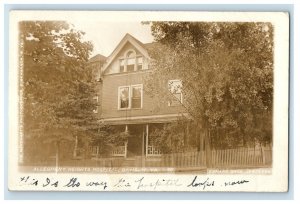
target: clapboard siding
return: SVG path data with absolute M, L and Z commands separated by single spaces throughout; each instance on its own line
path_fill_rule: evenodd
M 148 116 L 170 114 L 174 114 L 178 113 L 182 111 L 182 107 L 179 106 L 169 107 L 167 103 L 163 104 L 158 103 L 159 100 L 156 100 L 150 97 L 148 93 L 143 92 L 143 108 L 141 109 L 118 110 L 118 87 L 121 86 L 140 84 L 144 84 L 143 77 L 150 72 L 145 70 L 146 71 L 141 71 L 132 73 L 128 73 L 109 75 L 104 76 L 103 79 L 102 92 L 101 103 L 102 105 L 101 116 L 103 119 L 112 118 L 124 117 L 143 116 Z M 167 89 L 167 83 L 165 87 Z

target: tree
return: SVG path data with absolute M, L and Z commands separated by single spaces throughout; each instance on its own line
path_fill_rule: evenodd
M 53 153 L 52 148 L 56 148 L 57 156 L 60 149 L 63 150 L 59 156 L 70 158 L 73 154 L 73 147 L 69 145 L 76 143 L 79 137 L 84 141 L 90 136 L 94 134 L 97 125 L 96 119 L 92 113 L 95 105 L 92 99 L 94 95 L 93 84 L 90 71 L 86 67 L 86 63 L 92 50 L 92 44 L 82 40 L 84 33 L 76 30 L 73 26 L 63 21 L 24 21 L 19 23 L 20 33 L 20 41 L 23 45 L 23 57 L 24 61 L 23 76 L 23 93 L 24 91 L 23 104 L 24 131 L 25 139 L 25 158 L 32 162 L 37 155 L 36 161 L 46 160 Z
M 153 71 L 146 86 L 149 92 L 162 100 L 170 100 L 173 94 L 159 88 L 169 79 L 178 78 L 182 79 L 183 105 L 185 112 L 189 113 L 198 128 L 198 132 L 203 132 L 206 139 L 206 148 L 223 148 L 252 145 L 256 142 L 271 142 L 272 136 L 272 114 L 273 92 L 273 26 L 268 23 L 247 23 L 178 22 L 151 22 L 152 35 L 158 43 L 150 53 L 152 60 Z
M 153 126 L 151 130 L 151 136 L 149 139 L 149 144 L 154 146 L 159 149 L 164 154 L 177 153 L 189 151 L 193 151 L 196 147 L 194 133 L 196 132 L 189 128 L 191 128 L 191 123 L 186 120 L 182 119 L 175 122 L 166 124 L 163 124 L 163 126 L 157 125 Z M 188 130 L 187 126 L 189 126 Z

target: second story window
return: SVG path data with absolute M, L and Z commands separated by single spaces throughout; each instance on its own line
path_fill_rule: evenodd
M 94 102 L 95 100 L 96 106 L 96 107 L 93 111 L 94 113 L 98 113 L 98 96 L 94 96 L 96 97 L 93 97 Z
M 137 84 L 139 85 L 123 86 L 119 87 L 118 92 L 118 108 L 119 110 L 126 109 L 141 109 L 142 107 L 143 92 L 143 88 L 142 84 Z
M 182 104 L 183 100 L 182 93 L 182 81 L 180 80 L 169 80 L 168 83 L 168 88 L 172 96 L 171 100 L 169 102 L 169 106 L 178 106 L 178 105 Z
M 129 108 L 129 88 L 131 87 L 126 86 L 128 87 L 119 87 L 119 108 L 121 109 L 125 109 Z
M 141 108 L 142 96 L 142 86 L 140 85 L 135 85 L 131 87 L 132 89 L 132 93 L 131 100 L 132 100 L 131 104 L 132 108 Z

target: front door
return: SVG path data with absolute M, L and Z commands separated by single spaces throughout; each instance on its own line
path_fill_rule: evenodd
M 143 146 L 144 139 L 143 138 L 143 125 L 129 125 L 128 129 L 130 134 L 130 136 L 128 139 L 127 153 L 127 157 L 143 156 L 144 147 Z

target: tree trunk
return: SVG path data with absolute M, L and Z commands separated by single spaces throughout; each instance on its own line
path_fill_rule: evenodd
M 206 160 L 206 164 L 207 168 L 210 168 L 212 165 L 212 157 L 210 137 L 210 130 L 206 130 L 205 133 L 205 144 Z

